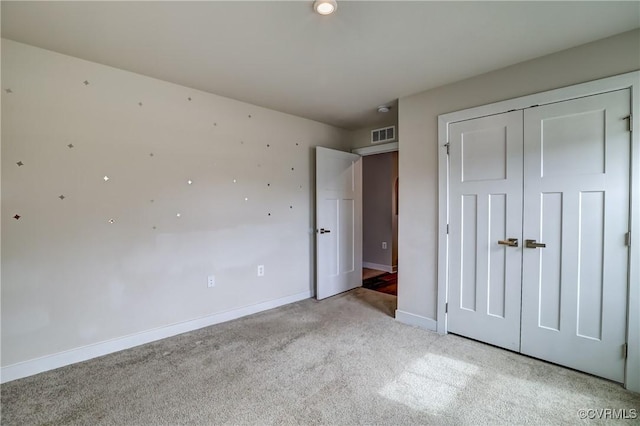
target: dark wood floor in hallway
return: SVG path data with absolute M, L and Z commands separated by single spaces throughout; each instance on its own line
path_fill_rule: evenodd
M 397 273 L 390 273 L 382 271 L 376 271 L 380 273 L 371 272 L 374 270 L 365 270 L 363 274 L 363 287 L 387 294 L 397 296 Z

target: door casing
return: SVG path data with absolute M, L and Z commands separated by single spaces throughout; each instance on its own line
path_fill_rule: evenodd
M 437 331 L 442 334 L 447 334 L 447 322 L 446 307 L 448 291 L 448 266 L 449 246 L 447 228 L 449 221 L 449 158 L 447 154 L 448 132 L 450 123 L 502 113 L 513 110 L 525 109 L 535 105 L 543 105 L 623 89 L 631 89 L 631 141 L 630 224 L 631 246 L 629 247 L 627 337 L 628 351 L 624 387 L 640 393 L 640 252 L 639 248 L 640 236 L 640 137 L 640 71 L 633 72 L 549 91 L 441 115 L 438 119 L 439 169 L 438 258 Z

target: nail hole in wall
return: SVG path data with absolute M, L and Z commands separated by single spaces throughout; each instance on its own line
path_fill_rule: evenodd
M 18 167 L 20 167 L 24 165 L 25 164 L 21 161 L 19 161 L 16 163 Z
M 150 157 L 154 157 L 154 153 L 150 153 L 149 155 Z
M 70 143 L 66 146 L 70 149 L 74 148 L 74 145 L 71 143 Z
M 140 102 L 138 104 L 140 107 L 144 105 L 142 104 L 144 103 Z
M 63 195 L 61 195 L 58 197 L 60 200 L 64 200 L 66 197 Z
M 108 223 L 113 224 L 115 223 L 115 221 L 112 217 L 112 219 L 110 219 L 109 218 Z
M 82 83 L 86 86 L 90 84 L 88 80 L 86 80 Z
M 17 214 L 13 216 L 14 219 L 18 220 L 22 217 L 21 216 Z

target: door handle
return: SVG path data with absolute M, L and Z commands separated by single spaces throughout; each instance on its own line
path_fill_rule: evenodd
M 525 241 L 525 246 L 528 248 L 545 248 L 547 244 L 535 242 L 537 241 L 535 240 L 528 239 L 526 240 Z
M 518 247 L 518 239 L 516 238 L 509 238 L 506 240 L 499 240 L 497 244 L 504 245 L 511 247 Z
M 320 232 L 320 234 L 330 233 L 331 231 L 328 229 L 321 228 L 319 232 Z

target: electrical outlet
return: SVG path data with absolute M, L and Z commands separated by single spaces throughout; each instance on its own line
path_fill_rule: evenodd
M 208 287 L 210 288 L 215 287 L 215 277 L 214 275 L 210 275 L 209 277 L 208 275 Z
M 258 265 L 257 270 L 257 276 L 259 277 L 264 276 L 265 272 L 264 265 Z
M 385 249 L 386 251 L 387 247 L 387 242 L 382 242 L 382 249 Z

